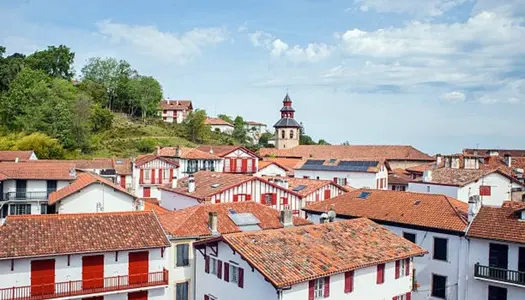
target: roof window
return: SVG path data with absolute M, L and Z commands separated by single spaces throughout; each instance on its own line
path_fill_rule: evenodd
M 361 192 L 358 196 L 357 198 L 366 199 L 368 198 L 371 193 L 372 192 Z

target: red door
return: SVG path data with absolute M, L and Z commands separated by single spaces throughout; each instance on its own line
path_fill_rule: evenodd
M 121 175 L 120 178 L 120 186 L 124 188 L 126 188 L 126 177 L 125 175 Z
M 146 198 L 150 197 L 151 193 L 151 188 L 149 187 L 144 187 L 143 190 L 143 197 Z
M 148 251 L 143 251 L 141 252 L 135 252 L 129 253 L 129 264 L 128 268 L 129 268 L 128 272 L 129 276 L 129 284 L 134 284 L 147 283 L 148 281 L 149 264 L 148 255 Z
M 86 256 L 82 257 L 82 286 L 84 290 L 89 289 L 104 288 L 104 255 L 96 255 L 94 256 Z
M 148 291 L 139 291 L 141 292 L 137 292 L 129 293 L 128 296 L 128 300 L 148 300 Z
M 31 262 L 31 296 L 55 294 L 55 259 L 48 259 L 46 260 L 36 260 Z
M 329 190 L 325 190 L 324 193 L 324 199 L 326 200 L 331 198 L 331 191 Z

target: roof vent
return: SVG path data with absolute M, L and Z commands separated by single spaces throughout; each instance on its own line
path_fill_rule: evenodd
M 421 200 L 416 200 L 415 202 L 414 200 L 414 205 L 419 205 L 421 202 Z
M 219 184 L 212 184 L 211 187 L 213 188 L 217 188 L 221 185 Z
M 357 198 L 363 199 L 367 199 L 371 193 L 372 192 L 361 192 L 358 196 Z
M 211 231 L 212 235 L 218 235 L 218 213 L 214 211 L 210 211 L 208 214 L 208 224 L 209 228 Z

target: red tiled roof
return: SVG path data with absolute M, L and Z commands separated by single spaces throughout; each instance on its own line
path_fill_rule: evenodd
M 15 162 L 16 158 L 17 158 L 21 161 L 25 161 L 30 159 L 33 153 L 33 151 L 0 151 L 0 162 Z
M 249 232 L 225 235 L 220 238 L 255 268 L 276 287 L 284 287 L 318 278 L 375 265 L 426 254 L 426 250 L 393 233 L 384 227 L 366 219 L 362 218 L 353 220 L 256 232 Z M 204 242 L 196 242 L 197 247 Z
M 521 205 L 516 205 L 512 208 L 509 204 L 499 208 L 496 207 L 482 206 L 470 226 L 467 236 L 473 238 L 477 238 L 501 241 L 515 243 L 525 244 L 525 222 L 519 220 L 519 214 L 525 207 Z
M 84 170 L 107 169 L 113 169 L 113 162 L 111 158 L 97 158 L 89 160 L 40 160 L 28 161 L 34 163 L 57 164 L 65 163 L 69 163 L 74 164 L 76 169 Z
M 264 148 L 260 149 L 260 156 L 272 156 L 292 158 L 315 159 L 331 159 L 354 160 L 399 160 L 422 161 L 434 161 L 434 158 L 418 150 L 411 146 L 401 145 L 301 145 L 293 148 L 287 149 Z
M 213 155 L 208 152 L 201 151 L 196 148 L 183 147 L 179 147 L 180 151 L 180 158 L 185 159 L 191 159 L 214 160 L 221 160 L 221 158 L 215 155 Z M 159 155 L 165 157 L 176 157 L 177 147 L 164 147 L 159 150 Z
M 252 121 L 246 121 L 247 126 L 248 125 L 257 126 L 266 126 L 266 124 L 260 122 Z
M 57 163 L 44 163 L 33 161 L 26 161 L 28 162 L 12 163 L 8 162 L 0 163 L 0 173 L 4 175 L 5 178 L 10 179 L 31 179 L 54 180 L 74 180 L 77 176 L 71 171 L 75 170 L 75 165 L 67 162 Z
M 31 257 L 85 253 L 90 253 L 168 247 L 170 244 L 159 222 L 153 212 L 121 212 L 117 213 L 64 214 L 8 216 L 4 225 L 0 227 L 0 240 L 9 242 L 0 243 L 0 259 Z
M 503 156 L 502 157 L 506 154 L 510 155 L 512 157 L 525 157 L 525 150 L 519 149 L 470 149 L 466 148 L 468 149 L 463 149 L 463 153 L 465 154 L 472 155 L 475 153 L 480 156 L 490 155 L 490 151 L 491 153 L 493 151 L 498 152 L 499 156 Z
M 388 175 L 388 184 L 401 184 L 408 185 L 408 183 L 412 180 L 411 176 L 401 173 L 399 173 L 395 172 L 397 173 L 392 173 Z
M 444 167 L 442 168 L 434 169 L 431 174 L 432 176 L 432 180 L 428 182 L 423 182 L 423 178 L 412 182 L 419 183 L 443 185 L 456 186 L 462 187 L 472 182 L 477 181 L 486 176 L 493 173 L 498 173 L 503 176 L 513 180 L 509 175 L 501 171 L 496 169 L 491 170 L 483 169 L 460 169 Z
M 178 168 L 179 164 L 176 160 L 160 156 L 153 154 L 146 154 L 144 155 L 139 155 L 136 160 L 135 165 L 138 167 L 156 159 L 163 161 L 174 166 Z
M 171 211 L 159 205 L 159 202 L 156 198 L 155 200 L 157 201 L 150 200 L 153 198 L 144 198 L 140 200 L 143 200 L 144 206 L 144 211 L 154 211 L 159 215 L 166 213 L 171 212 Z
M 422 173 L 426 170 L 432 169 L 434 165 L 433 163 L 428 163 L 426 164 L 422 164 L 407 168 L 406 167 L 406 171 L 413 173 Z
M 335 198 L 311 204 L 306 207 L 302 210 L 320 213 L 327 212 L 332 206 L 337 214 L 348 217 L 365 217 L 373 220 L 420 226 L 430 228 L 446 230 L 458 232 L 463 232 L 467 226 L 467 217 L 468 205 L 460 201 L 444 195 L 419 193 L 385 190 L 375 190 L 359 189 Z M 362 192 L 370 193 L 366 199 L 358 198 Z
M 114 183 L 95 174 L 88 172 L 80 173 L 74 181 L 69 185 L 50 194 L 48 200 L 49 204 L 53 204 L 57 202 L 66 198 L 74 193 L 78 192 L 83 189 L 90 185 L 95 183 L 99 183 L 104 184 L 112 188 L 128 195 L 133 198 L 137 198 L 132 194 L 128 193 L 126 189 L 123 188 L 119 185 L 114 184 Z
M 114 158 L 113 161 L 113 166 L 116 171 L 117 175 L 132 175 L 132 168 L 131 159 L 127 158 Z
M 304 186 L 304 188 L 296 192 L 303 197 L 305 197 L 318 190 L 326 186 L 334 185 L 339 189 L 345 192 L 349 191 L 344 187 L 329 180 L 320 180 L 300 178 L 293 178 L 271 177 L 265 177 L 268 181 L 275 180 L 287 180 L 289 185 L 289 190 L 293 190 L 300 186 Z
M 198 150 L 203 151 L 201 152 L 212 153 L 213 151 L 213 154 L 220 157 L 224 157 L 229 154 L 239 149 L 255 157 L 260 158 L 257 154 L 247 148 L 243 146 L 225 145 L 202 145 L 195 148 Z
M 179 237 L 211 236 L 211 232 L 208 225 L 208 212 L 218 212 L 218 233 L 223 234 L 233 233 L 242 231 L 229 217 L 231 209 L 238 213 L 251 213 L 260 221 L 259 226 L 263 230 L 282 228 L 283 226 L 280 222 L 280 212 L 270 207 L 251 201 L 244 202 L 199 205 L 176 211 L 171 211 L 168 213 L 160 215 L 159 219 L 163 227 L 168 234 Z M 312 224 L 311 222 L 301 218 L 294 217 L 294 225 L 296 226 Z
M 232 124 L 222 119 L 218 118 L 208 117 L 204 122 L 204 124 L 209 125 L 223 126 L 227 126 L 234 127 Z
M 193 109 L 191 100 L 180 100 L 164 99 L 166 100 L 162 100 L 160 104 L 162 109 L 165 110 L 191 110 Z
M 300 158 L 274 158 L 268 157 L 270 158 L 265 158 L 265 161 L 275 162 L 292 170 L 295 169 L 300 168 L 304 163 L 306 161 Z
M 293 169 L 290 168 L 282 165 L 276 162 L 272 161 L 259 161 L 258 166 L 259 164 L 259 171 L 271 165 L 275 165 L 280 168 L 284 170 L 286 172 L 293 170 Z

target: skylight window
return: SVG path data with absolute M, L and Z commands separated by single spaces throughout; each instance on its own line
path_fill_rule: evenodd
M 306 188 L 306 186 L 304 185 L 300 185 L 294 188 L 293 189 L 294 192 L 297 192 L 302 190 Z
M 372 192 L 361 192 L 358 196 L 357 198 L 366 199 L 368 198 L 371 193 Z
M 220 184 L 212 184 L 211 186 L 212 188 L 216 188 L 220 186 Z

